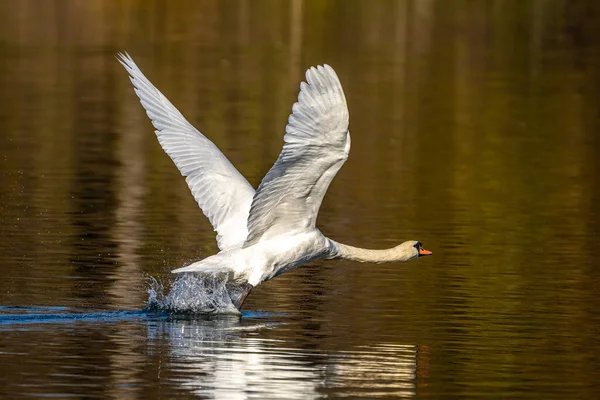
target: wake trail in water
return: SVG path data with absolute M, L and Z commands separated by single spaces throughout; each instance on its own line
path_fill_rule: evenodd
M 213 315 L 221 314 L 238 315 L 242 314 L 234 304 L 230 296 L 236 285 L 230 281 L 227 275 L 201 275 L 194 273 L 184 273 L 178 275 L 171 285 L 169 293 L 165 295 L 164 284 L 149 276 L 150 284 L 147 310 L 151 312 L 166 312 L 170 314 L 190 314 Z
M 151 320 L 169 318 L 188 318 L 221 316 L 242 316 L 232 299 L 236 299 L 242 293 L 248 292 L 247 286 L 241 285 L 231 281 L 228 276 L 212 275 L 201 275 L 194 273 L 178 274 L 176 279 L 170 284 L 171 290 L 165 295 L 165 286 L 153 277 L 149 277 L 150 283 L 148 290 L 148 305 L 142 310 L 122 310 L 116 311 L 110 310 L 77 310 L 61 306 L 40 307 L 36 306 L 0 306 L 0 331 L 14 324 L 39 324 L 72 322 L 76 321 L 91 322 L 117 322 L 127 320 Z M 246 317 L 263 318 L 269 314 L 255 313 L 245 313 Z
M 5 326 L 24 324 L 51 324 L 80 321 L 85 322 L 113 322 L 142 319 L 147 318 L 147 314 L 140 310 L 104 311 L 81 311 L 59 306 L 55 307 L 38 307 L 0 306 L 0 331 Z

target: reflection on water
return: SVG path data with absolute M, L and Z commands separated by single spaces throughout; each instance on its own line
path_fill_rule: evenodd
M 470 1 L 412 0 L 388 2 L 292 0 L 288 2 L 235 0 L 219 2 L 106 1 L 102 0 L 46 2 L 0 0 L 0 307 L 0 319 L 1 394 L 9 398 L 46 395 L 104 398 L 264 397 L 264 393 L 312 397 L 422 396 L 545 398 L 598 398 L 600 314 L 598 310 L 600 277 L 595 251 L 600 245 L 600 95 L 600 2 L 590 0 Z M 365 247 L 386 248 L 408 239 L 419 239 L 435 253 L 431 258 L 398 265 L 365 265 L 346 262 L 317 262 L 258 286 L 245 303 L 246 310 L 265 312 L 230 321 L 176 320 L 140 312 L 147 304 L 147 275 L 170 282 L 169 271 L 216 252 L 214 234 L 169 158 L 163 153 L 114 53 L 129 50 L 146 74 L 190 121 L 215 142 L 255 187 L 281 150 L 284 127 L 305 68 L 322 62 L 332 65 L 340 77 L 348 100 L 353 141 L 350 157 L 330 187 L 317 220 L 321 230 L 333 239 Z
M 243 335 L 274 328 L 276 323 L 251 321 L 246 318 L 241 321 L 234 319 L 220 319 L 212 321 L 177 321 L 161 322 L 148 329 L 149 338 L 168 337 L 171 348 L 171 357 L 177 360 L 172 367 L 185 376 L 181 384 L 194 393 L 203 396 L 235 399 L 247 398 L 249 393 L 256 398 L 285 398 L 304 399 L 319 398 L 324 395 L 343 391 L 344 395 L 370 398 L 391 396 L 410 397 L 414 392 L 414 383 L 416 376 L 417 347 L 408 345 L 376 344 L 338 352 L 325 353 L 291 347 L 292 343 L 279 340 L 266 340 L 259 337 Z
M 49 342 L 70 348 L 70 353 L 66 361 L 56 367 L 59 372 L 47 376 L 55 380 L 51 384 L 43 386 L 17 381 L 16 388 L 25 394 L 61 397 L 72 393 L 70 387 L 75 381 L 95 394 L 103 389 L 93 384 L 96 379 L 127 381 L 130 387 L 114 388 L 112 394 L 119 397 L 136 391 L 144 381 L 140 374 L 140 351 L 145 354 L 161 369 L 168 371 L 168 378 L 176 388 L 202 396 L 232 399 L 252 397 L 259 398 L 294 398 L 303 399 L 320 398 L 327 394 L 342 393 L 346 396 L 369 397 L 411 397 L 414 393 L 417 375 L 424 367 L 418 368 L 418 347 L 413 345 L 387 344 L 375 344 L 324 352 L 308 348 L 298 348 L 294 342 L 283 339 L 266 339 L 259 336 L 266 330 L 272 330 L 289 323 L 286 316 L 269 313 L 246 312 L 241 320 L 238 316 L 224 316 L 202 319 L 134 311 L 92 312 L 76 311 L 61 307 L 2 307 L 0 315 L 0 331 L 23 339 L 43 333 Z M 85 364 L 93 352 L 78 353 L 84 338 L 93 338 L 90 344 L 110 358 L 107 365 L 98 365 L 94 377 L 86 376 Z M 41 362 L 53 353 L 36 354 L 37 350 L 49 348 L 40 343 L 36 349 L 24 347 L 18 352 L 3 352 L 5 357 L 19 356 L 26 360 L 36 356 Z M 14 347 L 13 338 L 9 337 L 4 344 Z M 134 345 L 145 339 L 145 348 Z M 99 336 L 107 339 L 106 345 L 99 342 Z M 127 375 L 122 371 L 133 371 Z

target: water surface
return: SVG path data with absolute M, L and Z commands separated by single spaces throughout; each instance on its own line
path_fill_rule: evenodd
M 416 397 L 595 398 L 599 396 L 600 275 L 596 253 L 600 245 L 600 54 L 599 7 L 595 1 L 527 1 L 480 2 L 439 0 L 383 2 L 351 1 L 232 1 L 216 2 L 76 1 L 46 2 L 0 1 L 0 362 L 0 398 L 116 398 L 367 398 Z M 409 239 L 420 240 L 435 256 L 402 264 L 366 265 L 343 261 L 315 262 L 258 287 L 247 300 L 243 318 L 202 319 L 146 311 L 151 275 L 169 286 L 169 271 L 217 251 L 213 229 L 201 213 L 176 169 L 159 145 L 115 53 L 124 49 L 193 124 L 213 140 L 255 187 L 278 156 L 287 119 L 305 69 L 320 62 L 334 66 L 342 82 L 350 108 L 351 154 L 328 191 L 317 222 L 322 232 L 338 241 L 373 248 L 390 247 Z

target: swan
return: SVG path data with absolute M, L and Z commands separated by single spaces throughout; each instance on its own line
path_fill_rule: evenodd
M 344 259 L 362 262 L 378 263 L 404 261 L 431 254 L 419 241 L 411 240 L 389 249 L 377 250 L 359 248 L 337 242 L 323 235 L 315 225 L 319 208 L 330 183 L 347 158 L 350 150 L 349 113 L 341 84 L 334 70 L 327 64 L 307 69 L 305 82 L 301 82 L 298 100 L 293 106 L 285 131 L 283 148 L 275 163 L 263 179 L 256 191 L 212 142 L 192 126 L 172 104 L 146 77 L 127 53 L 118 53 L 117 58 L 127 71 L 135 91 L 152 123 L 161 146 L 172 159 L 186 181 L 195 199 L 215 230 L 219 253 L 171 272 L 175 273 L 194 272 L 213 274 L 227 273 L 236 284 L 228 291 L 234 305 L 240 310 L 246 297 L 255 286 L 314 259 Z

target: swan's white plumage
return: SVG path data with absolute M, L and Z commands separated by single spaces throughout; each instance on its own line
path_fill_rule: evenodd
M 172 104 L 144 75 L 128 54 L 120 54 L 119 60 L 128 72 L 136 93 L 156 129 L 156 134 L 161 145 L 177 166 L 187 183 L 195 199 L 217 233 L 217 242 L 220 249 L 225 250 L 241 246 L 247 236 L 247 219 L 254 193 L 254 189 L 212 142 L 192 126 Z
M 343 258 L 364 262 L 380 262 L 405 261 L 431 252 L 422 249 L 419 242 L 409 241 L 390 249 L 382 250 L 362 249 L 338 243 L 322 235 L 315 225 L 319 208 L 330 183 L 347 158 L 350 147 L 350 136 L 348 131 L 349 115 L 345 98 L 339 79 L 333 69 L 327 65 L 310 68 L 306 74 L 306 82 L 301 82 L 298 102 L 293 105 L 286 129 L 283 148 L 276 162 L 264 178 L 256 192 L 213 143 L 188 123 L 178 110 L 152 85 L 128 55 L 120 54 L 120 61 L 128 71 L 136 93 L 155 127 L 160 144 L 173 160 L 186 180 L 196 200 L 217 231 L 219 253 L 172 272 L 232 273 L 236 281 L 254 286 L 316 258 Z M 236 294 L 236 306 L 240 306 L 250 289 L 243 294 Z
M 283 148 L 278 159 L 262 181 L 254 196 L 248 222 L 248 237 L 243 247 L 251 246 L 261 240 L 283 234 L 292 234 L 314 228 L 319 208 L 330 183 L 347 158 L 350 146 L 348 127 L 349 115 L 345 98 L 339 79 L 331 67 L 327 65 L 310 68 L 305 75 L 308 83 L 302 82 L 298 100 L 293 106 L 286 129 Z

